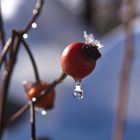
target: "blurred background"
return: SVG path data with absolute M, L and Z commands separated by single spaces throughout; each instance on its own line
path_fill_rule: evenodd
M 118 106 L 121 93 L 120 76 L 123 68 L 126 67 L 124 61 L 124 56 L 127 42 L 130 42 L 125 38 L 129 35 L 133 35 L 133 42 L 130 47 L 132 48 L 134 52 L 131 64 L 131 69 L 128 74 L 127 89 L 126 100 L 127 104 L 125 110 L 123 136 L 124 140 L 140 140 L 140 93 L 139 95 L 140 87 L 139 85 L 140 81 L 140 49 L 139 45 L 140 41 L 140 20 L 139 16 L 140 0 L 131 2 L 127 0 L 72 0 L 68 1 L 64 0 L 46 0 L 43 7 L 41 14 L 36 23 L 38 28 L 32 28 L 28 35 L 27 41 L 30 46 L 36 61 L 37 61 L 39 71 L 42 79 L 51 82 L 61 73 L 60 62 L 60 57 L 63 50 L 68 44 L 74 41 L 80 41 L 84 42 L 83 31 L 87 31 L 88 33 L 92 33 L 100 40 L 104 47 L 100 49 L 102 56 L 98 62 L 95 71 L 83 80 L 82 83 L 84 91 L 84 100 L 78 100 L 73 98 L 72 94 L 74 87 L 74 81 L 71 77 L 67 77 L 61 85 L 56 87 L 57 94 L 55 103 L 55 107 L 44 116 L 39 112 L 36 113 L 37 135 L 38 139 L 47 140 L 95 140 L 115 140 L 114 138 L 116 127 Z M 31 64 L 25 50 L 21 49 L 12 79 L 9 96 L 8 111 L 8 115 L 12 114 L 26 103 L 25 94 L 22 83 L 24 80 L 33 81 L 35 80 Z M 36 1 L 32 0 L 2 0 L 1 3 L 4 22 L 4 28 L 6 32 L 6 38 L 10 37 L 12 28 L 19 30 L 23 28 L 31 17 Z M 3 140 L 16 140 L 14 139 L 26 140 L 30 139 L 29 110 L 23 116 L 6 130 Z

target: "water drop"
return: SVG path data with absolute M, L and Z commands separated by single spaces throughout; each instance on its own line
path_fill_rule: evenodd
M 32 101 L 35 102 L 36 100 L 35 96 L 34 98 L 33 96 Z
M 44 110 L 42 110 L 41 113 L 44 117 L 45 116 L 47 112 Z
M 48 113 L 47 112 L 45 109 L 41 108 L 35 107 L 35 111 L 38 113 L 39 113 L 43 116 L 44 116 Z
M 37 28 L 37 23 L 33 22 L 35 23 L 32 23 L 32 28 L 35 28 L 33 29 Z
M 73 94 L 75 98 L 80 99 L 78 100 L 83 99 L 83 91 L 81 83 L 81 80 L 75 80 L 75 85 Z
M 23 36 L 24 39 L 27 39 L 28 38 L 28 34 L 26 33 L 24 33 Z
M 35 9 L 33 11 L 34 16 L 35 15 L 39 12 Z

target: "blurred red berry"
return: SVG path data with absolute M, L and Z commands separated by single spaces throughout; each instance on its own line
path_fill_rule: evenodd
M 46 82 L 42 81 L 40 83 L 30 84 L 28 82 L 25 84 L 24 85 L 26 92 L 26 97 L 28 100 L 32 100 L 32 98 L 38 96 L 43 90 L 47 89 L 50 84 Z M 46 110 L 53 108 L 55 99 L 55 92 L 54 88 L 51 92 L 40 99 L 36 105 L 36 107 L 45 109 Z

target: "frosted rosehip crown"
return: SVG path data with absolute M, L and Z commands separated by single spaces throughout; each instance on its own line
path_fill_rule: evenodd
M 87 34 L 86 30 L 85 32 L 84 30 L 84 35 L 83 36 L 85 39 L 85 43 L 89 44 L 87 43 L 89 43 L 93 45 L 93 46 L 97 46 L 98 48 L 102 48 L 104 46 L 97 40 L 96 40 L 94 36 L 92 35 L 94 34 Z

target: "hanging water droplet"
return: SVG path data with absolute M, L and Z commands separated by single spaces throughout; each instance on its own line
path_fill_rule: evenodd
M 35 9 L 33 11 L 34 16 L 35 15 L 39 12 Z
M 44 116 L 48 113 L 47 112 L 45 109 L 41 108 L 35 107 L 35 111 L 40 114 Z
M 45 116 L 47 112 L 44 110 L 42 110 L 41 113 L 44 117 Z
M 33 96 L 32 101 L 35 102 L 36 100 L 35 96 L 34 98 Z
M 79 99 L 83 99 L 83 91 L 81 83 L 81 80 L 75 80 L 75 85 L 73 94 L 75 98 Z
M 28 34 L 26 33 L 24 33 L 23 36 L 24 39 L 27 39 L 28 38 Z
M 34 28 L 37 28 L 37 23 L 33 22 L 35 23 L 32 23 L 31 27 L 32 25 L 32 28 L 36 29 Z

